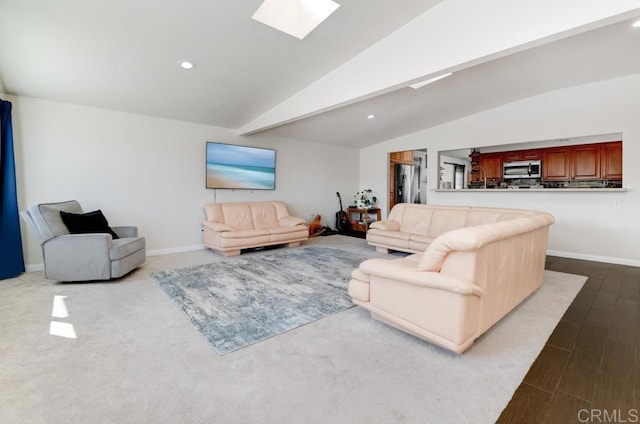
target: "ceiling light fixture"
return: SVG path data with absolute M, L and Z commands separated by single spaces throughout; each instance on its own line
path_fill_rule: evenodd
M 640 28 L 640 20 L 636 20 L 636 21 L 632 23 L 632 27 L 635 28 Z
M 414 89 L 418 89 L 426 85 L 442 79 L 452 75 L 451 71 L 448 73 L 444 74 L 416 83 L 410 85 L 408 86 Z
M 340 5 L 331 0 L 265 0 L 256 11 L 251 18 L 257 21 L 293 36 L 299 39 L 303 39 L 314 29 L 337 9 Z
M 367 114 L 367 119 L 373 119 L 377 116 L 374 114 L 369 114 L 368 116 Z
M 182 69 L 189 70 L 193 69 L 195 68 L 195 64 L 193 62 L 184 60 L 183 61 L 179 61 L 179 65 Z

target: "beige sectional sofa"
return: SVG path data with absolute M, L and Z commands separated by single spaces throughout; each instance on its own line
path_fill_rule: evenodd
M 482 334 L 538 288 L 543 279 L 548 230 L 554 219 L 548 213 L 522 210 L 399 204 L 392 209 L 388 220 L 375 223 L 367 236 L 369 243 L 382 250 L 391 249 L 410 252 L 423 251 L 400 259 L 373 259 L 365 261 L 352 273 L 349 289 L 353 302 L 370 311 L 373 318 L 458 353 L 463 352 Z
M 304 219 L 290 216 L 287 207 L 283 202 L 275 201 L 267 202 L 217 203 L 205 204 L 204 209 L 206 218 L 203 222 L 203 237 L 205 246 L 217 251 L 226 256 L 240 255 L 242 249 L 271 245 L 286 244 L 290 247 L 300 246 L 300 242 L 308 239 L 308 230 Z

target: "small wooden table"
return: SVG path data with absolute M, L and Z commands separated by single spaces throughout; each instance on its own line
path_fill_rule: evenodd
M 369 227 L 370 223 L 381 220 L 381 210 L 378 208 L 362 208 L 349 207 L 347 210 L 347 216 L 352 225 L 352 231 L 356 231 L 366 233 Z

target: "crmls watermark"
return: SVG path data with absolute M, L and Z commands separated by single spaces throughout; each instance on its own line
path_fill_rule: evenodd
M 619 409 L 582 409 L 578 411 L 577 417 L 579 422 L 584 423 L 640 423 L 640 415 L 637 409 L 630 409 L 626 411 Z

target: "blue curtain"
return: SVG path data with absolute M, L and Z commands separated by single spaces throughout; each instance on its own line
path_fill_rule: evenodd
M 0 280 L 17 276 L 25 271 L 19 222 L 14 154 L 11 115 L 11 103 L 0 99 Z

